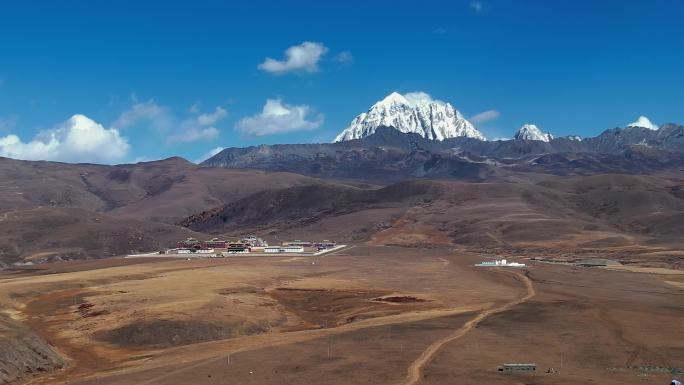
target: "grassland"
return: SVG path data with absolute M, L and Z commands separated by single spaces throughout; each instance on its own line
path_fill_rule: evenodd
M 322 257 L 241 257 L 202 260 L 120 259 L 52 264 L 22 274 L 6 272 L 0 280 L 0 304 L 13 321 L 35 331 L 67 361 L 63 369 L 31 377 L 31 384 L 315 384 L 389 384 L 502 383 L 568 384 L 585 383 L 617 384 L 667 381 L 671 375 L 658 368 L 678 368 L 684 360 L 684 350 L 679 342 L 684 338 L 684 290 L 670 283 L 682 281 L 683 275 L 595 269 L 537 263 L 524 270 L 480 269 L 471 266 L 483 257 L 448 248 L 421 249 L 380 246 L 357 246 Z M 541 373 L 504 375 L 495 369 L 504 362 L 537 362 Z M 554 367 L 555 374 L 542 373 Z

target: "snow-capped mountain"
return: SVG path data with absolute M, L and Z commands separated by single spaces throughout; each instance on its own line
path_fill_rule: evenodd
M 627 127 L 637 127 L 646 128 L 652 130 L 658 130 L 658 126 L 650 121 L 646 116 L 639 116 L 637 120 L 627 125 Z
M 535 140 L 539 141 L 548 142 L 554 138 L 552 134 L 548 133 L 543 133 L 536 125 L 532 124 L 524 124 L 516 133 L 514 136 L 514 139 L 519 140 Z
M 459 137 L 467 137 L 485 140 L 484 136 L 449 103 L 432 99 L 428 94 L 420 92 L 408 93 L 404 95 L 394 92 L 382 100 L 376 103 L 367 111 L 354 118 L 350 125 L 335 138 L 334 142 L 339 142 L 364 138 L 375 133 L 376 129 L 381 126 L 392 127 L 403 133 L 415 133 L 425 138 L 440 141 L 450 138 Z

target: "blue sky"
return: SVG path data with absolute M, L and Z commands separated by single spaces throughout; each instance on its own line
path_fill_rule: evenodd
M 451 103 L 468 118 L 493 109 L 500 116 L 477 125 L 489 138 L 510 137 L 521 124 L 529 122 L 558 135 L 594 135 L 607 128 L 623 126 L 644 114 L 657 124 L 684 121 L 684 2 L 675 0 L 635 1 L 494 1 L 288 1 L 186 1 L 163 5 L 156 1 L 18 1 L 4 4 L 0 13 L 0 152 L 15 157 L 115 163 L 179 155 L 195 161 L 213 148 L 261 144 L 329 141 L 356 116 L 391 92 L 421 91 Z M 287 63 L 287 48 L 302 47 Z

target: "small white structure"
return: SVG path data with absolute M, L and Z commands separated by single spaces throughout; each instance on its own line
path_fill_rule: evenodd
M 213 249 L 200 249 L 196 250 L 196 253 L 205 254 L 210 254 L 215 252 L 215 250 Z
M 533 363 L 529 364 L 525 364 L 512 363 L 508 364 L 504 364 L 498 368 L 498 371 L 509 372 L 521 372 L 519 371 L 528 372 L 536 372 L 537 368 L 537 365 Z
M 283 252 L 288 253 L 302 253 L 304 252 L 304 248 L 301 246 L 286 246 L 282 248 Z
M 475 265 L 475 266 L 480 267 L 523 267 L 526 265 L 525 264 L 514 262 L 509 262 L 505 259 L 501 259 L 501 260 L 490 261 L 486 261 L 476 264 Z
M 279 253 L 281 252 L 281 248 L 277 246 L 267 246 L 269 247 L 265 247 L 263 251 L 266 253 Z
M 193 251 L 192 250 L 188 249 L 169 249 L 163 254 L 189 254 Z

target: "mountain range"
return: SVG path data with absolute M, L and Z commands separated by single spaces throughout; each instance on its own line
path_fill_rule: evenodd
M 665 247 L 680 247 L 684 223 L 684 126 L 671 124 L 648 128 L 644 118 L 624 128 L 612 128 L 593 138 L 554 137 L 531 124 L 522 127 L 515 139 L 488 141 L 450 105 L 419 94 L 393 94 L 356 118 L 334 143 L 271 145 L 226 149 L 198 165 L 177 157 L 158 161 L 116 165 L 73 164 L 0 158 L 0 267 L 67 259 L 95 258 L 165 248 L 185 237 L 234 236 L 252 233 L 267 237 L 403 244 L 437 244 L 479 248 L 534 249 L 564 238 L 562 248 L 572 248 L 573 252 L 610 252 L 612 246 L 632 247 L 635 254 L 641 245 L 656 244 Z
M 360 114 L 353 119 L 349 126 L 336 136 L 333 142 L 338 142 L 362 139 L 372 135 L 381 127 L 391 127 L 402 133 L 411 133 L 418 134 L 423 138 L 438 141 L 456 138 L 472 138 L 482 140 L 487 140 L 483 134 L 455 108 L 450 103 L 434 99 L 428 94 L 421 92 L 411 92 L 404 95 L 394 92 L 377 102 L 367 111 Z M 548 142 L 555 138 L 551 133 L 543 132 L 534 124 L 525 123 L 514 134 L 513 139 L 522 140 L 532 140 Z M 644 128 L 656 131 L 660 128 L 654 124 L 646 116 L 640 116 L 636 121 L 625 126 L 631 128 Z M 565 137 L 574 140 L 581 140 L 580 136 L 573 135 Z
M 205 166 L 291 172 L 318 177 L 390 182 L 413 178 L 448 178 L 466 180 L 485 180 L 494 177 L 509 180 L 519 178 L 518 173 L 538 173 L 564 175 L 576 174 L 580 175 L 610 172 L 627 173 L 640 173 L 681 167 L 684 148 L 684 125 L 666 124 L 658 128 L 643 116 L 626 127 L 609 129 L 595 137 L 583 138 L 576 136 L 557 137 L 541 130 L 535 124 L 524 124 L 510 140 L 488 140 L 457 110 L 449 103 L 433 99 L 427 94 L 416 92 L 403 95 L 394 92 L 376 103 L 367 111 L 358 115 L 331 143 L 274 145 L 265 145 L 243 148 L 227 148 L 203 162 Z
M 403 95 L 393 92 L 382 100 L 376 103 L 367 111 L 354 118 L 350 125 L 337 136 L 334 141 L 338 142 L 365 138 L 373 134 L 380 127 L 392 127 L 403 133 L 415 133 L 426 139 L 436 140 L 440 141 L 451 138 L 462 137 L 474 138 L 484 140 L 484 136 L 450 104 L 442 101 L 434 100 L 427 94 L 419 92 L 410 93 Z
M 521 140 L 535 140 L 539 141 L 548 142 L 554 138 L 553 134 L 547 133 L 543 133 L 536 125 L 532 124 L 525 124 L 514 134 L 514 139 Z
M 648 162 L 659 162 L 640 146 L 618 157 L 572 158 L 568 155 L 550 154 L 529 159 L 527 167 L 517 160 L 501 165 L 436 157 L 418 150 L 393 170 L 398 176 L 405 165 L 432 163 L 432 177 L 417 178 L 408 175 L 401 182 L 381 178 L 382 165 L 365 170 L 378 180 L 363 182 L 349 178 L 313 178 L 292 173 L 237 170 L 196 165 L 179 158 L 128 165 L 112 166 L 25 161 L 0 158 L 0 267 L 12 268 L 12 264 L 38 264 L 49 261 L 95 258 L 163 249 L 186 237 L 238 236 L 251 233 L 270 239 L 333 239 L 342 242 L 370 242 L 406 245 L 442 245 L 513 250 L 524 249 L 529 255 L 544 251 L 549 242 L 562 242 L 555 253 L 571 247 L 573 253 L 614 253 L 618 245 L 622 257 L 640 252 L 640 245 L 657 245 L 663 249 L 682 246 L 684 223 L 684 173 L 681 166 L 658 170 Z M 558 169 L 590 169 L 583 163 L 591 159 L 595 167 L 621 167 L 624 171 L 625 157 L 638 172 L 606 173 L 596 169 L 593 175 L 557 175 Z M 669 255 L 648 256 L 654 261 Z M 395 153 L 397 162 L 407 153 Z
M 609 129 L 595 137 L 578 140 L 574 138 L 560 137 L 546 141 L 521 139 L 488 141 L 465 137 L 458 137 L 441 140 L 430 140 L 417 133 L 403 133 L 391 127 L 377 127 L 374 133 L 361 139 L 331 143 L 309 144 L 265 145 L 243 148 L 228 148 L 202 163 L 204 166 L 286 172 L 290 172 L 324 178 L 338 178 L 371 181 L 398 181 L 410 178 L 447 178 L 476 181 L 496 177 L 506 180 L 517 179 L 520 173 L 536 173 L 562 175 L 588 175 L 600 173 L 643 173 L 661 170 L 680 169 L 684 164 L 684 125 L 666 124 L 657 130 L 635 127 Z

